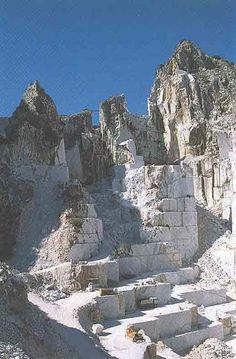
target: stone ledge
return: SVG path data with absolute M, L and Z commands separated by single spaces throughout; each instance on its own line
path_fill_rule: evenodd
M 206 339 L 211 338 L 219 338 L 217 339 L 223 340 L 224 336 L 223 327 L 222 323 L 216 322 L 215 322 L 204 328 L 197 330 L 178 335 L 175 336 L 167 339 L 164 339 L 164 343 L 177 353 L 181 354 L 185 351 L 191 349 L 194 345 L 197 346 L 204 342 Z

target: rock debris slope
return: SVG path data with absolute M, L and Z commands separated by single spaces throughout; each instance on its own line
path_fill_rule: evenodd
M 37 81 L 30 84 L 11 118 L 0 118 L 0 259 L 6 261 L 14 270 L 2 264 L 0 270 L 0 290 L 1 322 L 4 327 L 0 334 L 0 354 L 10 358 L 121 358 L 145 359 L 168 358 L 214 358 L 214 350 L 221 359 L 235 357 L 236 309 L 235 296 L 235 195 L 236 65 L 218 56 L 209 56 L 188 40 L 180 42 L 171 58 L 157 69 L 148 102 L 148 116 L 138 116 L 129 112 L 124 94 L 111 97 L 100 104 L 99 126 L 92 125 L 92 111 L 86 110 L 76 114 L 60 115 L 53 101 Z M 129 324 L 138 337 L 143 339 L 141 343 L 136 343 L 125 333 Z M 100 334 L 93 328 L 100 328 Z

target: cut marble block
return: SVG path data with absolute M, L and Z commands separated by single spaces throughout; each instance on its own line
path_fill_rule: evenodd
M 215 323 L 212 323 L 208 326 L 204 328 L 177 335 L 174 336 L 166 339 L 164 339 L 164 343 L 172 349 L 177 353 L 181 354 L 185 351 L 191 349 L 194 345 L 197 346 L 204 342 L 206 339 L 211 338 L 217 338 L 221 340 L 223 340 L 224 336 L 223 328 L 223 324 L 218 322 L 213 322 Z
M 168 283 L 158 283 L 160 284 L 150 285 L 148 284 L 135 287 L 135 297 L 137 301 L 144 299 L 148 299 L 150 297 L 156 297 L 158 300 L 159 304 L 163 304 L 162 305 L 166 304 L 169 300 L 171 296 L 171 285 Z
M 95 300 L 98 305 L 102 315 L 104 319 L 112 319 L 122 317 L 125 315 L 125 300 L 123 294 L 116 294 L 118 295 L 113 295 L 99 296 L 95 298 Z
M 79 243 L 72 246 L 70 252 L 70 259 L 72 262 L 76 262 L 82 260 L 86 260 L 90 258 L 94 255 L 98 253 L 99 245 L 99 243 L 97 242 L 92 242 L 90 243 Z
M 225 303 L 227 299 L 226 298 L 226 288 L 219 287 L 207 288 L 206 289 L 196 285 L 183 285 L 181 286 L 175 286 L 173 291 L 174 295 L 176 294 L 178 298 L 189 301 L 190 302 L 199 306 L 203 305 L 206 306 L 210 306 L 218 304 Z
M 135 287 L 129 286 L 128 286 L 124 286 L 117 288 L 118 293 L 120 293 L 124 296 L 125 304 L 125 312 L 127 313 L 131 313 L 135 311 L 136 309 L 135 289 Z

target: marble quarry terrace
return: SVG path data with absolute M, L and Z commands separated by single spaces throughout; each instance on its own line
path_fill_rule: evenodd
M 26 359 L 103 359 L 107 358 L 130 359 L 219 359 L 236 358 L 236 65 L 218 56 L 209 56 L 187 39 L 179 43 L 170 59 L 157 69 L 148 100 L 148 116 L 138 116 L 129 112 L 124 94 L 102 101 L 99 108 L 99 126 L 92 126 L 92 111 L 87 110 L 71 115 L 59 115 L 53 101 L 37 81 L 29 85 L 11 118 L 0 118 L 0 358 Z

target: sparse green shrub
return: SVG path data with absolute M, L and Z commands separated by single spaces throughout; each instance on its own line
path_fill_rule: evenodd
M 76 216 L 74 216 L 70 218 L 70 222 L 75 229 L 78 230 L 82 227 L 83 221 L 82 219 Z
M 7 193 L 6 189 L 2 186 L 0 186 L 0 197 L 5 197 Z
M 125 257 L 129 256 L 131 252 L 131 247 L 126 245 L 123 245 L 115 247 L 112 253 L 112 257 L 114 258 L 118 258 Z
M 211 56 L 215 59 L 219 60 L 223 60 L 221 56 L 217 55 L 215 55 Z

